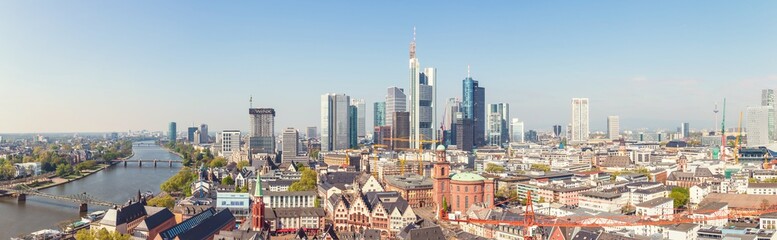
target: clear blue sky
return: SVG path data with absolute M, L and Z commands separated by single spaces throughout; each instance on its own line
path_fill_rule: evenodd
M 422 67 L 438 67 L 438 100 L 442 105 L 447 98 L 461 96 L 461 80 L 466 76 L 467 64 L 472 65 L 473 76 L 487 89 L 487 103 L 508 102 L 513 116 L 526 120 L 527 129 L 550 129 L 550 125 L 569 123 L 571 97 L 590 97 L 592 130 L 603 130 L 607 115 L 620 115 L 622 128 L 660 128 L 672 130 L 685 120 L 695 129 L 713 127 L 712 105 L 728 96 L 729 120 L 734 126 L 737 113 L 749 105 L 760 105 L 760 88 L 777 88 L 777 1 L 606 1 L 586 2 L 550 1 L 349 1 L 279 1 L 275 2 L 207 1 L 1 1 L 0 14 L 0 133 L 27 132 L 120 131 L 132 129 L 164 130 L 170 121 L 177 121 L 180 127 L 207 122 L 214 129 L 248 129 L 248 97 L 253 94 L 254 106 L 276 108 L 276 128 L 318 126 L 320 95 L 327 92 L 344 93 L 368 101 L 368 127 L 372 125 L 372 103 L 383 99 L 388 86 L 408 87 L 408 47 L 414 25 L 418 30 L 418 54 Z

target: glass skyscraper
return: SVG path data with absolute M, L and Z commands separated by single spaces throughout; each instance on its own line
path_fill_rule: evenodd
M 385 117 L 386 119 L 386 102 L 375 102 L 374 105 L 374 127 L 385 126 L 386 124 Z
M 474 127 L 473 134 L 473 144 L 477 146 L 481 146 L 485 144 L 485 130 L 486 126 L 485 121 L 486 121 L 485 110 L 485 89 L 479 86 L 479 82 L 468 76 L 463 81 L 463 87 L 461 109 L 464 119 L 471 119 Z
M 169 125 L 168 139 L 171 143 L 175 143 L 176 142 L 177 134 L 177 129 L 176 122 L 170 122 Z

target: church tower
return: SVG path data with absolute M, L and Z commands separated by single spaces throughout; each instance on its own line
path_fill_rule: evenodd
M 436 150 L 436 160 L 434 164 L 432 176 L 433 180 L 433 185 L 434 201 L 438 217 L 442 214 L 438 211 L 443 208 L 443 202 L 448 202 L 450 205 L 450 163 L 446 159 L 445 147 L 443 145 L 439 145 Z
M 252 219 L 251 226 L 253 231 L 262 231 L 264 227 L 264 223 L 265 219 L 264 217 L 265 205 L 263 201 L 263 191 L 261 182 L 260 175 L 257 175 L 254 195 L 254 203 L 251 211 Z

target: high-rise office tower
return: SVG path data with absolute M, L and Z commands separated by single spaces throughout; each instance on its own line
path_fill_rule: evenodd
M 200 143 L 208 143 L 209 141 L 208 125 L 203 123 L 203 124 L 200 125 Z
M 474 132 L 473 119 L 464 118 L 463 114 L 458 114 L 456 120 L 455 128 L 456 130 L 456 145 L 459 150 L 468 151 L 473 151 L 474 141 L 475 137 L 473 137 Z
M 589 98 L 573 98 L 571 102 L 572 110 L 571 135 L 571 142 L 584 142 L 588 140 L 590 131 L 589 126 Z
M 683 124 L 682 122 L 679 133 L 681 134 L 681 138 L 686 139 L 690 137 L 690 128 L 689 123 L 685 122 Z
M 229 159 L 233 153 L 237 153 L 240 152 L 240 131 L 236 130 L 224 130 L 221 134 L 221 156 L 225 158 Z
M 196 127 L 189 127 L 187 130 L 187 141 L 191 143 L 195 142 L 194 141 L 195 134 L 194 133 L 199 129 Z
M 309 139 L 313 139 L 318 138 L 317 127 L 307 127 L 307 133 L 306 131 L 307 136 L 305 136 Z
M 290 159 L 297 156 L 298 150 L 299 134 L 297 130 L 293 128 L 286 128 L 283 133 L 282 138 L 282 153 L 283 159 Z
M 344 94 L 337 94 L 332 93 L 328 94 L 323 94 L 321 97 L 321 151 L 331 151 L 348 149 L 350 144 L 349 133 L 350 129 L 348 117 L 349 115 L 350 97 Z
M 498 103 L 494 104 L 490 104 L 488 108 L 488 126 L 487 130 L 488 134 L 488 140 L 490 145 L 500 146 L 504 143 L 509 141 L 509 131 L 508 122 L 509 116 L 509 104 L 505 103 Z
M 524 142 L 524 122 L 519 120 L 518 118 L 512 118 L 510 126 L 511 142 L 522 143 Z
M 443 136 L 442 140 L 444 145 L 456 145 L 456 129 L 455 131 L 456 116 L 460 113 L 460 109 L 461 103 L 458 99 L 454 98 L 449 98 L 445 107 L 445 115 L 443 116 L 442 125 L 441 127 Z
M 271 108 L 250 108 L 249 111 L 249 151 L 252 153 L 275 153 L 275 143 L 274 124 L 275 110 Z
M 562 132 L 562 128 L 561 125 L 553 125 L 553 133 L 555 138 L 559 138 L 560 137 Z
M 392 140 L 390 145 L 397 149 L 405 149 L 410 148 L 410 141 L 399 141 L 395 139 L 409 139 L 410 131 L 410 112 L 397 112 L 393 115 L 394 125 L 391 129 L 392 133 L 394 139 Z
M 461 109 L 464 118 L 474 120 L 472 121 L 473 129 L 473 143 L 477 146 L 481 146 L 485 144 L 486 121 L 485 100 L 485 89 L 479 86 L 479 83 L 469 75 L 463 81 L 463 89 Z
M 619 116 L 608 116 L 607 119 L 607 135 L 608 139 L 615 140 L 619 138 L 620 136 Z
M 385 126 L 386 124 L 386 119 L 385 121 L 386 113 L 386 102 L 375 102 L 374 105 L 374 122 L 373 127 Z
M 174 143 L 176 142 L 177 135 L 176 122 L 170 122 L 169 125 L 168 134 L 168 138 L 169 142 Z
M 196 129 L 193 135 L 194 139 L 193 144 L 198 145 L 202 143 L 201 140 L 202 139 L 201 132 L 199 129 Z
M 358 107 L 354 105 L 350 105 L 349 107 L 348 105 L 348 127 L 349 125 L 348 134 L 348 148 L 355 149 L 358 145 L 358 115 L 359 111 Z
M 539 142 L 538 134 L 537 131 L 533 130 L 528 130 L 530 131 L 527 131 L 525 136 L 525 140 L 531 142 Z
M 410 147 L 418 149 L 423 148 L 433 148 L 436 144 L 426 143 L 422 143 L 422 140 L 432 140 L 436 139 L 437 129 L 435 128 L 436 120 L 436 113 L 434 109 L 436 104 L 436 68 L 426 68 L 421 71 L 419 62 L 416 55 L 415 29 L 414 31 L 413 40 L 410 44 L 410 58 L 409 62 L 410 82 L 409 113 L 410 113 Z
M 757 107 L 748 107 L 747 110 L 747 147 L 755 147 L 764 146 L 770 143 L 769 135 L 768 122 L 770 111 L 772 110 L 772 106 L 761 106 Z
M 386 107 L 385 116 L 386 126 L 393 126 L 393 114 L 396 112 L 407 112 L 406 104 L 407 106 L 407 97 L 403 89 L 395 87 L 389 87 L 387 91 L 386 100 Z
M 366 136 L 366 107 L 364 99 L 352 99 L 350 104 L 356 108 L 356 123 L 354 126 L 356 130 L 356 135 L 354 135 L 358 138 L 362 138 Z
M 767 121 L 769 132 L 769 140 L 777 140 L 777 117 L 777 113 L 775 104 L 774 89 L 763 89 L 762 91 L 761 106 L 767 106 L 772 107 L 769 112 Z

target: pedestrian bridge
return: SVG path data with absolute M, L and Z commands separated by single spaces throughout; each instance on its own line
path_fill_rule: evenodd
M 79 203 L 79 212 L 88 212 L 88 205 L 95 205 L 107 207 L 113 207 L 119 205 L 115 203 L 100 200 L 86 193 L 67 195 L 59 195 L 42 192 L 26 185 L 39 180 L 47 179 L 51 176 L 47 175 L 43 175 L 8 181 L 0 183 L 0 190 L 9 193 L 17 198 L 17 201 L 21 202 L 25 201 L 28 195 L 36 196 L 56 200 Z

